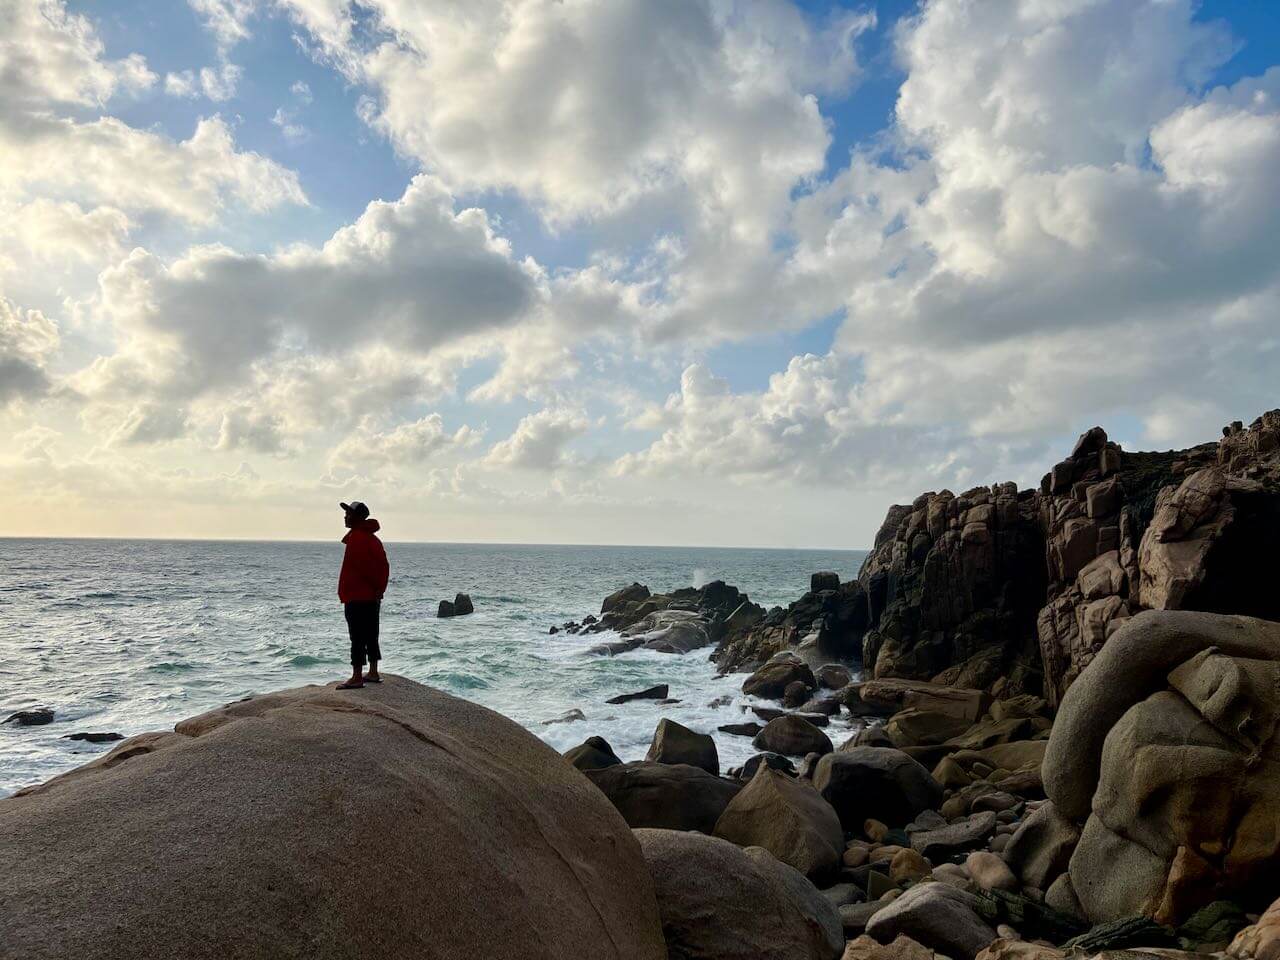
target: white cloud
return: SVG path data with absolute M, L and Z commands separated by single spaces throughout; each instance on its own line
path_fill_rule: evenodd
M 762 231 L 796 180 L 820 171 L 829 137 L 809 89 L 846 86 L 858 71 L 851 39 L 875 21 L 870 16 L 844 15 L 820 31 L 787 2 L 768 0 L 716 4 L 706 0 L 588 0 L 556 5 L 534 0 L 491 0 L 428 7 L 392 0 L 366 4 L 381 29 L 367 48 L 351 38 L 347 3 L 288 3 L 321 40 L 342 36 L 337 54 L 378 92 L 370 120 L 455 189 L 514 188 L 539 202 L 554 219 L 589 216 L 630 206 L 643 197 L 689 201 L 691 218 L 726 219 L 734 229 Z
M 137 93 L 154 85 L 156 78 L 139 54 L 113 61 L 102 60 L 104 47 L 87 17 L 68 13 L 62 0 L 0 0 L 0 114 L 47 102 L 82 105 L 100 105 L 119 93 Z
M 225 63 L 218 68 L 204 67 L 198 71 L 188 70 L 166 73 L 164 87 L 166 94 L 181 98 L 192 99 L 202 95 L 213 102 L 221 102 L 234 98 L 240 80 L 243 75 L 243 69 L 237 65 Z
M 553 470 L 565 465 L 568 460 L 566 448 L 575 439 L 585 434 L 591 428 L 591 421 L 581 412 L 569 409 L 547 408 L 524 417 L 510 436 L 494 445 L 486 458 L 486 463 L 492 466 L 534 470 Z
M 10 256 L 32 261 L 44 265 L 64 265 L 66 260 L 71 259 L 90 264 L 101 264 L 119 257 L 131 227 L 129 217 L 120 210 L 110 206 L 101 206 L 86 211 L 74 202 L 58 202 L 40 198 L 29 203 L 8 209 L 0 208 L 9 233 L 9 242 L 0 246 L 0 265 L 7 251 Z
M 329 454 L 328 461 L 331 473 L 344 470 L 350 474 L 365 476 L 379 472 L 386 467 L 415 468 L 424 463 L 436 461 L 472 447 L 479 439 L 478 433 L 465 425 L 452 432 L 447 431 L 442 416 L 433 413 L 415 421 L 405 422 L 386 432 L 378 432 L 371 420 L 365 420 L 340 441 Z
M 306 105 L 310 104 L 313 100 L 313 95 L 310 86 L 304 81 L 299 80 L 294 82 L 290 88 L 295 97 L 301 104 Z
M 177 72 L 170 72 L 165 75 L 164 86 L 166 94 L 181 98 L 194 98 L 199 95 L 199 89 L 195 72 L 191 69 Z
M 57 326 L 39 311 L 32 309 L 24 310 L 0 295 L 0 409 L 15 401 L 41 396 L 51 388 L 51 380 L 46 368 L 60 341 Z
M 201 88 L 207 98 L 216 102 L 228 100 L 235 96 L 236 89 L 243 72 L 241 67 L 231 64 L 224 64 L 219 68 L 204 67 L 200 71 L 200 80 Z
M 288 449 L 279 418 L 270 411 L 246 404 L 234 407 L 223 413 L 215 449 L 226 451 L 242 449 L 249 449 L 260 453 L 283 454 Z
M 0 166 L 0 198 L 34 191 L 52 197 L 70 194 L 82 202 L 109 203 L 126 211 L 156 211 L 197 224 L 210 224 L 229 200 L 255 211 L 265 211 L 284 204 L 306 204 L 306 198 L 295 173 L 257 153 L 237 150 L 229 126 L 217 116 L 199 121 L 190 139 L 176 142 L 158 133 L 135 129 L 110 116 L 84 123 L 45 116 L 28 116 L 15 123 L 0 117 L 0 150 L 6 151 L 6 162 Z
M 270 256 L 241 254 L 219 245 L 196 248 L 170 264 L 141 249 L 101 275 L 93 312 L 115 328 L 120 347 L 114 355 L 100 358 L 75 378 L 80 389 L 97 401 L 111 405 L 142 394 L 181 404 L 207 393 L 240 389 L 259 381 L 264 365 L 287 363 L 300 353 L 337 358 L 380 347 L 423 358 L 470 339 L 482 339 L 520 322 L 542 297 L 535 274 L 511 258 L 509 249 L 479 210 L 455 211 L 451 197 L 432 179 L 418 176 L 398 202 L 373 202 L 358 220 L 334 234 L 322 247 L 297 246 Z
M 282 136 L 291 144 L 296 144 L 304 141 L 309 138 L 310 132 L 306 127 L 296 122 L 294 113 L 282 107 L 277 109 L 271 120 L 272 124 L 280 128 Z
M 204 26 L 215 38 L 222 52 L 251 36 L 248 22 L 256 12 L 257 0 L 188 0 L 188 4 L 201 20 Z

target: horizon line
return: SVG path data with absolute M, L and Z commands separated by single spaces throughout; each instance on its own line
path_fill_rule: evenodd
M 690 544 L 639 543 L 597 543 L 476 540 L 471 541 L 384 539 L 384 543 L 400 545 L 520 547 L 586 547 L 709 550 L 771 550 L 778 551 L 871 553 L 871 549 L 862 547 L 820 547 Z M 6 534 L 0 533 L 0 540 L 46 540 L 151 542 L 160 543 L 304 543 L 308 544 L 341 543 L 341 539 L 301 538 L 185 537 L 136 536 L 34 535 Z

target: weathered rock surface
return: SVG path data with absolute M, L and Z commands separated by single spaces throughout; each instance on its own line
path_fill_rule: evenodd
M 1096 922 L 1139 914 L 1175 925 L 1212 900 L 1224 897 L 1261 910 L 1259 899 L 1280 885 L 1280 835 L 1274 797 L 1280 796 L 1280 744 L 1275 736 L 1280 685 L 1280 623 L 1200 613 L 1151 611 L 1138 615 L 1109 642 L 1066 693 L 1042 768 L 1048 793 L 1061 813 L 1088 820 L 1069 863 L 1070 885 L 1086 917 Z
M 859 830 L 867 819 L 873 818 L 894 826 L 905 825 L 923 811 L 936 809 L 943 800 L 942 789 L 924 767 L 899 750 L 883 748 L 854 746 L 821 757 L 813 774 L 813 783 L 824 799 L 833 806 L 846 830 Z
M 1072 853 L 1079 840 L 1080 831 L 1076 824 L 1063 817 L 1052 803 L 1048 802 L 1029 814 L 1014 833 L 1004 851 L 1006 861 L 1022 883 L 1045 891 L 1066 870 Z
M 583 772 L 608 798 L 632 828 L 647 827 L 675 830 L 693 830 L 710 834 L 727 805 L 742 787 L 740 782 L 719 778 L 698 767 L 647 762 L 621 764 Z
M 747 622 L 739 629 L 728 628 L 713 657 L 722 672 L 752 669 L 783 651 L 808 648 L 806 655 L 815 669 L 829 662 L 846 662 L 855 660 L 860 656 L 861 639 L 868 622 L 867 599 L 860 583 L 855 580 L 833 587 L 831 576 L 811 583 L 813 589 L 785 608 L 775 607 L 757 619 Z
M 1030 668 L 1038 661 L 1032 641 L 1036 613 L 1045 600 L 1044 539 L 1040 531 L 1034 493 L 1019 493 L 1013 483 L 971 489 L 957 497 L 949 491 L 921 495 L 910 506 L 893 506 L 858 577 L 869 604 L 869 628 L 864 634 L 862 650 L 863 669 L 877 678 L 894 677 L 928 680 L 955 668 L 943 681 L 952 685 L 987 687 L 999 676 L 1008 674 L 1019 658 Z
M 844 834 L 834 809 L 823 799 L 809 782 L 797 780 L 761 764 L 749 783 L 732 799 L 715 826 L 715 835 L 744 847 L 754 846 L 766 849 L 778 859 L 814 880 L 825 878 L 837 871 L 844 848 Z
M 598 769 L 623 763 L 616 755 L 611 746 L 604 738 L 597 736 L 591 736 L 584 743 L 565 752 L 563 756 L 576 768 L 580 770 Z
M 490 710 L 386 674 L 384 684 L 353 693 L 311 686 L 255 697 L 180 723 L 176 732 L 133 737 L 86 766 L 0 801 L 0 872 L 4 877 L 1 954 L 26 958 L 214 958 L 269 956 L 329 958 L 435 957 L 552 958 L 587 956 L 659 959 L 666 956 L 651 875 L 631 832 L 602 796 L 540 740 Z
M 746 956 L 756 960 L 836 960 L 844 947 L 844 938 L 839 913 L 801 874 L 759 848 L 742 849 L 723 839 L 673 831 L 640 829 L 634 832 L 652 874 L 669 960 L 737 960 Z M 590 954 L 568 952 L 564 956 L 586 956 Z
M 863 637 L 863 669 L 877 679 L 900 677 L 988 689 L 1003 696 L 1042 691 L 1052 707 L 1126 620 L 1142 608 L 1195 610 L 1280 619 L 1280 595 L 1266 584 L 1274 545 L 1280 538 L 1280 409 L 1263 415 L 1247 428 L 1233 423 L 1219 443 L 1164 453 L 1128 453 L 1109 441 L 1101 427 L 1083 433 L 1071 454 L 1045 476 L 1038 491 L 1018 491 L 1011 483 L 976 488 L 957 496 L 948 491 L 924 494 L 911 504 L 892 506 L 859 577 L 868 601 L 868 622 Z
M 1235 935 L 1226 953 L 1235 960 L 1280 960 L 1280 899 L 1277 899 L 1263 912 L 1256 923 L 1245 928 Z
M 811 668 L 795 654 L 786 651 L 776 656 L 753 673 L 745 680 L 742 687 L 743 693 L 768 699 L 781 699 L 792 683 L 799 682 L 811 690 L 817 685 Z
M 864 934 L 847 943 L 841 960 L 934 960 L 934 952 L 904 935 L 900 935 L 888 944 L 881 944 L 873 938 Z
M 911 835 L 911 846 L 932 861 L 938 862 L 971 850 L 985 843 L 993 834 L 997 823 L 996 814 L 991 811 L 982 811 L 935 829 L 918 831 Z
M 807 720 L 798 716 L 788 715 L 770 720 L 754 738 L 753 745 L 759 749 L 791 756 L 805 756 L 810 753 L 822 755 L 832 752 L 833 746 L 826 734 Z
M 706 734 L 700 734 L 668 718 L 663 718 L 658 724 L 645 759 L 663 764 L 685 764 L 697 767 L 715 776 L 719 776 L 719 760 L 714 738 Z
M 947 956 L 971 960 L 980 951 L 997 938 L 996 932 L 974 911 L 979 899 L 948 884 L 931 882 L 916 885 L 875 914 L 867 924 L 867 933 L 881 943 L 889 943 L 902 934 Z

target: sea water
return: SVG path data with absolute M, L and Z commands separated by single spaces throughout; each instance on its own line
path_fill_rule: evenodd
M 347 677 L 350 649 L 335 586 L 343 548 L 339 542 L 153 541 L 0 538 L 0 716 L 41 706 L 55 710 L 55 721 L 45 726 L 0 725 L 0 796 L 51 777 L 112 748 L 64 738 L 81 731 L 131 734 L 171 728 L 176 721 L 254 693 Z M 708 648 L 680 656 L 640 650 L 608 658 L 587 652 L 609 634 L 549 634 L 549 627 L 599 611 L 603 596 L 636 580 L 659 592 L 723 579 L 766 607 L 787 604 L 806 591 L 811 572 L 834 569 L 846 580 L 856 575 L 865 552 L 646 547 L 428 544 L 387 542 L 392 572 L 381 619 L 382 667 L 502 712 L 560 751 L 600 734 L 624 760 L 641 759 L 662 716 L 715 736 L 723 770 L 755 754 L 750 739 L 716 732 L 718 725 L 755 719 L 741 690 L 742 674 L 718 676 Z M 608 706 L 607 698 L 666 682 L 677 705 L 642 701 Z M 460 591 L 472 595 L 474 615 L 437 620 L 436 604 Z M 850 728 L 836 719 L 828 733 L 838 745 Z M 548 723 L 577 708 L 585 720 Z

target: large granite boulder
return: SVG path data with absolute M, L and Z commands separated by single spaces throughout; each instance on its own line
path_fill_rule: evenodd
M 748 784 L 728 805 L 716 824 L 715 835 L 745 847 L 761 847 L 813 880 L 825 878 L 839 868 L 844 848 L 844 834 L 837 814 L 808 781 L 797 780 L 762 763 Z
M 846 830 L 860 830 L 866 819 L 875 819 L 892 826 L 904 826 L 925 810 L 935 810 L 943 801 L 943 790 L 926 768 L 901 751 L 888 748 L 852 746 L 822 757 L 814 770 L 813 784 L 822 796 L 836 811 Z
M 674 830 L 692 830 L 710 834 L 729 803 L 742 787 L 740 782 L 719 778 L 695 766 L 655 763 L 646 761 L 621 764 L 583 772 L 603 792 L 632 827 L 649 827 Z
M 1046 789 L 1060 813 L 1087 821 L 1069 863 L 1069 885 L 1086 917 L 1095 922 L 1141 914 L 1174 925 L 1214 899 L 1227 898 L 1260 910 L 1280 880 L 1280 807 L 1280 743 L 1274 735 L 1280 713 L 1275 694 L 1280 687 L 1280 623 L 1200 613 L 1151 611 L 1140 614 L 1115 635 L 1067 692 L 1047 750 L 1043 771 Z
M 642 829 L 634 831 L 652 874 L 669 960 L 825 960 L 837 960 L 845 944 L 839 912 L 804 876 L 760 848 L 742 849 L 723 839 L 665 830 Z M 590 954 L 565 953 L 570 956 Z
M 26 958 L 210 958 L 279 956 L 319 958 L 482 957 L 515 960 L 583 956 L 656 960 L 666 956 L 652 878 L 631 832 L 609 803 L 555 752 L 519 726 L 480 706 L 386 674 L 384 684 L 355 692 L 312 686 L 252 698 L 178 724 L 176 732 L 133 737 L 88 765 L 0 801 L 0 873 L 4 878 L 1 954 Z
M 719 760 L 714 738 L 709 735 L 698 733 L 668 718 L 664 718 L 659 721 L 645 759 L 666 764 L 685 764 L 701 768 L 714 776 L 719 776 Z

